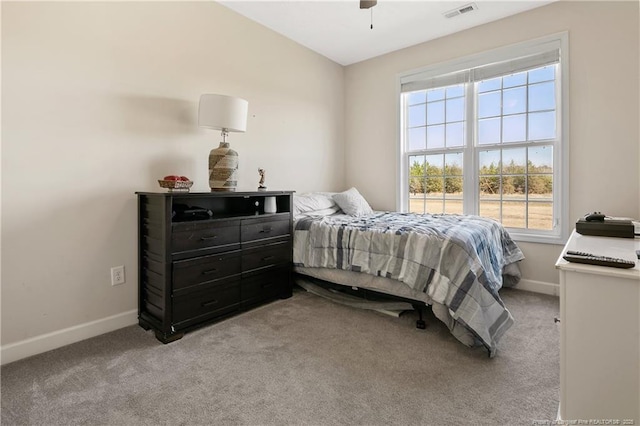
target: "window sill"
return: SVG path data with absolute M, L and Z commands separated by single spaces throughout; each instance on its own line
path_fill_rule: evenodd
M 508 228 L 506 228 L 510 235 L 512 239 L 516 242 L 525 242 L 546 244 L 561 245 L 565 245 L 568 238 L 569 237 L 565 237 L 556 235 L 546 235 L 523 233 L 517 232 L 517 230 L 511 230 Z

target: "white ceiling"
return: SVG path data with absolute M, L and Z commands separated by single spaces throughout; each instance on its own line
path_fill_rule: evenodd
M 494 1 L 490 0 L 460 1 L 428 1 L 378 0 L 378 4 L 369 10 L 359 8 L 359 0 L 308 0 L 302 1 L 288 0 L 259 0 L 255 1 L 227 0 L 219 3 L 317 52 L 342 65 L 348 65 L 393 51 L 460 31 L 551 3 L 557 0 L 526 0 Z M 477 10 L 450 18 L 445 18 L 444 13 L 475 2 Z M 373 17 L 373 29 L 369 28 Z

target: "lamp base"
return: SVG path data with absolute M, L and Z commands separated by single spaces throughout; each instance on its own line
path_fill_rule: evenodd
M 221 141 L 219 147 L 211 150 L 209 157 L 209 185 L 213 193 L 218 191 L 233 192 L 237 189 L 238 153 L 229 147 L 229 143 Z

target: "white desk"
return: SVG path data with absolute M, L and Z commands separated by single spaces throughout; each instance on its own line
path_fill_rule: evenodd
M 556 267 L 560 272 L 560 419 L 565 420 L 619 420 L 621 424 L 640 424 L 640 261 L 631 269 L 605 267 L 566 262 L 562 257 L 567 250 L 571 250 L 637 261 L 635 250 L 640 249 L 640 239 L 597 237 L 580 235 L 574 231 L 556 263 Z M 634 423 L 624 422 L 632 419 Z

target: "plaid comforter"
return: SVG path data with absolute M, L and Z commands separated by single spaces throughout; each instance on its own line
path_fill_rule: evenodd
M 503 267 L 525 257 L 501 224 L 491 219 L 466 215 L 425 215 L 391 212 L 376 212 L 371 215 L 356 217 L 341 215 L 301 218 L 296 221 L 294 236 L 294 262 L 296 266 L 331 268 L 367 273 L 400 281 L 415 290 L 427 293 L 430 299 L 447 307 L 452 318 L 472 333 L 489 350 L 491 357 L 495 354 L 497 342 L 513 323 L 513 318 L 497 293 L 502 285 Z

